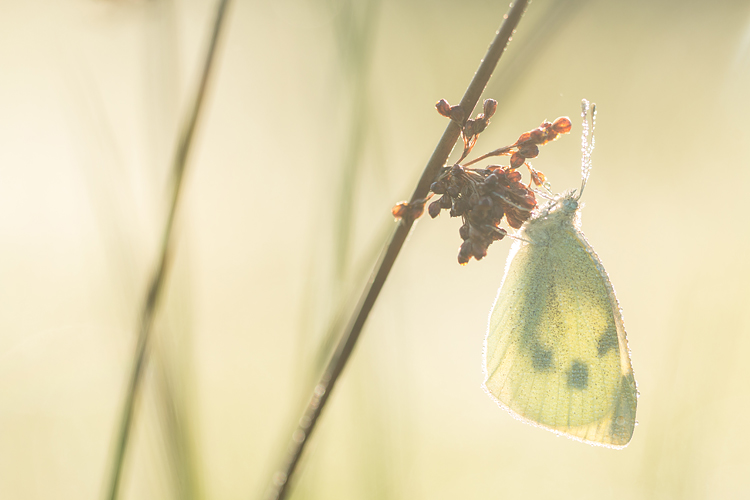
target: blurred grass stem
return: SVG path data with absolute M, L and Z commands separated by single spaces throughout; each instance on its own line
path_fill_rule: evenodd
M 106 494 L 106 498 L 113 500 L 118 496 L 124 462 L 133 424 L 135 405 L 140 390 L 147 361 L 148 347 L 155 315 L 171 263 L 174 223 L 193 137 L 204 99 L 213 63 L 219 36 L 224 22 L 226 9 L 230 0 L 219 0 L 210 41 L 207 50 L 197 90 L 187 117 L 182 127 L 172 164 L 171 196 L 168 214 L 162 235 L 159 259 L 155 271 L 151 277 L 141 310 L 139 331 L 128 388 L 126 393 L 116 440 L 113 460 Z
M 268 500 L 285 499 L 289 494 L 291 481 L 305 446 L 313 431 L 321 412 L 353 350 L 368 316 L 374 305 L 389 273 L 406 239 L 414 221 L 409 218 L 403 218 L 399 222 L 354 312 L 350 321 L 315 388 L 307 406 L 292 435 L 283 464 L 272 476 L 271 486 L 267 496 Z M 512 4 L 503 22 L 465 93 L 459 105 L 467 112 L 474 109 L 528 4 L 528 0 L 520 0 Z M 451 120 L 427 164 L 411 198 L 411 202 L 422 200 L 427 196 L 429 189 L 439 170 L 445 163 L 460 135 L 460 127 Z

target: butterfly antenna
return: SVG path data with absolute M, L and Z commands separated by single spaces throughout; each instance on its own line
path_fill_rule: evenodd
M 577 198 L 580 199 L 588 179 L 592 165 L 591 160 L 591 155 L 595 146 L 595 140 L 594 133 L 596 121 L 596 104 L 590 104 L 586 99 L 582 99 L 582 138 L 581 140 L 582 144 L 581 148 L 582 154 L 582 183 L 580 191 Z

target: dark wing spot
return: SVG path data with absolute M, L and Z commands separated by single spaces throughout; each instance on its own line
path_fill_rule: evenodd
M 600 338 L 598 342 L 598 357 L 602 357 L 607 354 L 608 351 L 612 349 L 618 349 L 618 340 L 615 328 L 609 328 Z
M 588 367 L 585 363 L 578 361 L 573 361 L 571 367 L 567 372 L 567 383 L 568 387 L 582 390 L 587 388 L 588 382 Z
M 552 350 L 547 349 L 538 342 L 534 342 L 531 346 L 531 350 L 532 364 L 535 371 L 548 371 L 552 364 Z

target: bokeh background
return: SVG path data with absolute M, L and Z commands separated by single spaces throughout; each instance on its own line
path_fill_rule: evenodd
M 478 153 L 508 144 L 543 120 L 571 115 L 574 132 L 543 148 L 534 165 L 548 176 L 556 192 L 580 185 L 580 98 L 599 104 L 594 169 L 584 197 L 583 230 L 605 264 L 623 307 L 640 395 L 637 427 L 630 447 L 620 451 L 590 447 L 517 422 L 496 406 L 482 390 L 481 355 L 487 317 L 501 279 L 509 242 L 494 243 L 487 259 L 461 267 L 457 263 L 458 220 L 423 218 L 412 231 L 307 451 L 293 499 L 609 498 L 750 498 L 750 322 L 750 219 L 746 188 L 750 179 L 750 2 L 534 0 L 484 96 L 499 100 L 499 111 L 475 148 Z M 123 479 L 122 498 L 261 499 L 313 383 L 394 225 L 389 208 L 407 197 L 447 123 L 434 109 L 438 98 L 457 103 L 508 8 L 494 1 L 288 0 L 257 2 L 235 0 L 231 6 L 202 120 L 199 124 L 178 217 L 175 262 L 161 308 Z M 0 499 L 93 499 L 103 495 L 135 344 L 139 310 L 154 263 L 165 215 L 170 160 L 197 78 L 214 13 L 215 2 L 203 0 L 58 0 L 0 1 Z

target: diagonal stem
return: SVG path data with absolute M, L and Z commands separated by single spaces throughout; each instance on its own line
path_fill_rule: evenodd
M 293 434 L 282 466 L 273 474 L 271 486 L 266 498 L 270 500 L 284 500 L 290 492 L 290 480 L 294 474 L 305 446 L 331 393 L 335 384 L 348 360 L 389 273 L 414 221 L 411 217 L 404 217 L 400 221 L 387 247 L 356 308 L 348 325 L 326 367 Z M 476 105 L 528 4 L 528 0 L 517 0 L 510 8 L 502 24 L 465 93 L 460 103 L 468 117 Z M 460 127 L 451 120 L 427 164 L 411 198 L 411 202 L 418 202 L 427 196 L 430 186 L 440 169 L 445 163 L 460 134 Z
M 187 117 L 182 127 L 172 164 L 172 190 L 168 214 L 162 236 L 159 259 L 155 271 L 151 277 L 141 311 L 139 332 L 131 374 L 122 412 L 115 447 L 115 456 L 111 467 L 106 498 L 115 500 L 118 496 L 124 461 L 132 429 L 136 401 L 141 387 L 147 360 L 148 346 L 156 311 L 172 261 L 171 257 L 173 250 L 173 231 L 176 212 L 182 189 L 183 180 L 195 130 L 203 103 L 220 32 L 222 28 L 228 0 L 219 0 L 212 32 L 197 90 Z

